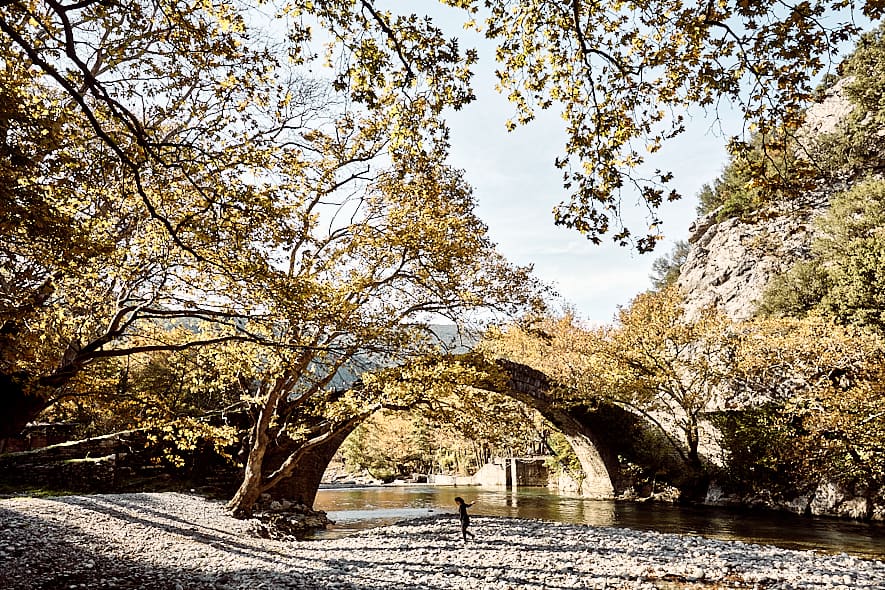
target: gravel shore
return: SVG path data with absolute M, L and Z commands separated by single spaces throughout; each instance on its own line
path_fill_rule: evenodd
M 342 538 L 311 541 L 280 541 L 254 537 L 256 521 L 231 519 L 220 503 L 195 496 L 173 493 L 0 499 L 0 589 L 145 588 L 152 590 L 253 589 L 343 589 L 364 590 L 386 588 L 434 590 L 471 589 L 608 589 L 745 588 L 768 589 L 869 588 L 885 590 L 885 562 L 695 537 L 504 518 L 472 517 L 476 541 L 463 544 L 454 514 L 393 525 Z

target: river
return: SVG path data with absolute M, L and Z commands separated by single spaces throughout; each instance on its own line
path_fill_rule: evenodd
M 473 516 L 503 516 L 610 527 L 620 527 L 774 545 L 786 548 L 841 553 L 885 560 L 885 524 L 847 521 L 837 519 L 804 517 L 786 514 L 703 507 L 674 506 L 668 504 L 594 500 L 557 494 L 544 488 L 520 488 L 516 492 L 496 488 L 433 486 L 382 486 L 353 488 L 320 489 L 314 508 L 326 511 L 335 524 L 315 534 L 315 539 L 340 537 L 359 530 L 425 516 L 456 513 L 454 497 L 461 495 L 467 502 L 477 501 L 470 511 Z

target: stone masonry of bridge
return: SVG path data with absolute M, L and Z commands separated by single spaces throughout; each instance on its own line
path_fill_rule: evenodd
M 580 463 L 583 471 L 583 479 L 581 489 L 583 496 L 593 498 L 610 498 L 614 496 L 613 481 L 616 477 L 618 469 L 616 453 L 604 446 L 591 428 L 574 413 L 560 405 L 552 394 L 555 390 L 548 377 L 543 373 L 525 365 L 505 360 L 496 361 L 509 375 L 507 390 L 501 392 L 535 409 L 563 433 L 570 444 Z

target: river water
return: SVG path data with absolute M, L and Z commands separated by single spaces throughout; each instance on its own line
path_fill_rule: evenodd
M 786 514 L 701 507 L 674 506 L 668 504 L 594 500 L 557 494 L 545 488 L 521 488 L 516 491 L 495 488 L 434 486 L 384 486 L 358 488 L 320 489 L 314 507 L 325 512 L 336 524 L 315 534 L 315 538 L 340 537 L 362 529 L 385 525 L 404 520 L 442 514 L 457 514 L 453 497 L 461 495 L 467 502 L 477 501 L 469 512 L 476 516 L 503 516 L 612 527 L 617 527 L 702 536 L 711 538 L 769 544 L 791 549 L 818 550 L 830 553 L 846 553 L 858 556 L 885 560 L 885 524 L 805 517 Z

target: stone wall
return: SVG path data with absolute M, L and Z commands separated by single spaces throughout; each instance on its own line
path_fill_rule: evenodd
M 78 425 L 73 423 L 37 423 L 28 424 L 19 436 L 4 439 L 0 439 L 0 453 L 22 452 L 41 448 L 61 443 L 70 440 Z
M 133 430 L 77 441 L 72 441 L 20 452 L 0 454 L 0 484 L 8 488 L 42 488 L 54 491 L 85 492 L 119 492 L 134 489 L 174 489 L 186 483 L 188 487 L 199 487 L 211 492 L 228 492 L 241 478 L 241 474 L 215 454 L 195 454 L 184 468 L 172 466 L 163 459 L 163 449 L 149 443 L 148 431 Z
M 458 476 L 443 474 L 432 474 L 427 476 L 428 480 L 428 484 L 432 485 L 449 486 L 462 486 L 485 485 L 487 484 L 479 484 L 475 481 L 474 476 Z
M 478 472 L 472 476 L 472 483 L 479 486 L 509 488 L 511 485 L 511 473 L 508 465 L 502 460 L 496 458 L 482 466 Z
M 110 492 L 117 488 L 118 472 L 123 463 L 123 459 L 133 447 L 144 448 L 145 434 L 136 430 L 80 441 L 66 442 L 37 449 L 0 455 L 0 481 L 10 486 L 30 486 L 58 490 L 92 492 Z

